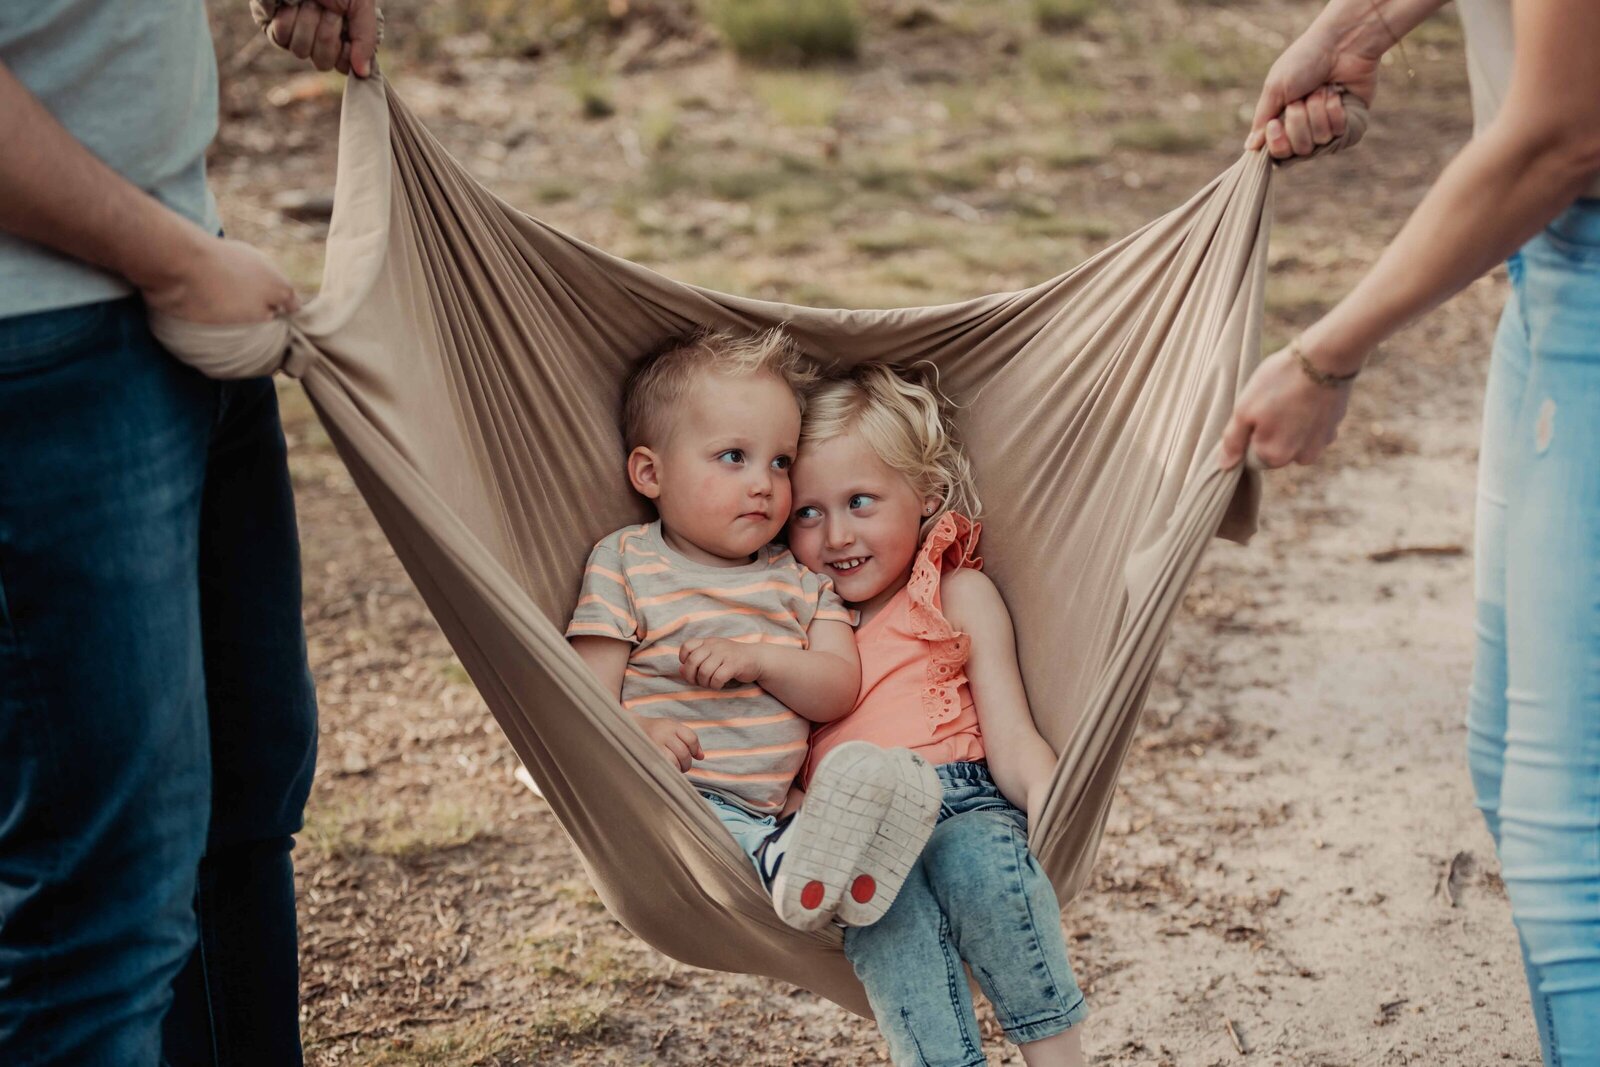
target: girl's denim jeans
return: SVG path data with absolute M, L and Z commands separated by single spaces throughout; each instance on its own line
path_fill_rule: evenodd
M 296 921 L 290 850 L 311 782 L 316 742 L 316 706 L 306 656 L 295 518 L 275 393 L 270 379 L 215 383 L 177 362 L 150 336 L 142 300 L 129 298 L 0 319 L 0 1062 L 10 1067 L 41 1064 L 122 1067 L 299 1063 Z
M 1477 507 L 1476 593 L 1478 646 L 1469 699 L 1467 751 L 1478 803 L 1495 841 L 1518 932 L 1545 1064 L 1572 1067 L 1600 1065 L 1600 200 L 1579 201 L 1510 260 L 1512 291 L 1495 340 L 1485 408 Z
M 1008 1039 L 1021 1045 L 1065 1032 L 1087 1015 L 1087 1007 L 1068 961 L 1058 902 L 1052 887 L 1027 847 L 1027 816 L 1004 798 L 983 763 L 952 763 L 937 768 L 944 790 L 938 825 L 891 909 L 876 925 L 846 929 L 843 947 L 863 985 L 896 1067 L 975 1067 L 986 1063 L 963 959 L 993 1008 Z

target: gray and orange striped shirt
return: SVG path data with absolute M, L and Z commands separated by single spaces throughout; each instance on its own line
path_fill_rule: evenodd
M 663 542 L 659 521 L 620 529 L 599 542 L 589 556 L 579 600 L 565 635 L 610 637 L 632 644 L 621 693 L 622 705 L 639 716 L 673 718 L 695 729 L 705 754 L 686 774 L 697 788 L 715 792 L 759 814 L 773 814 L 781 810 L 790 785 L 805 759 L 811 724 L 757 685 L 735 682 L 720 691 L 691 688 L 680 675 L 680 648 L 687 639 L 705 637 L 806 648 L 812 621 L 853 622 L 829 579 L 804 568 L 783 545 L 765 545 L 752 563 L 729 567 L 708 566 L 689 559 Z

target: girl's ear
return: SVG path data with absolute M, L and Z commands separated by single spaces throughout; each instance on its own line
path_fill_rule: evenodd
M 923 513 L 924 517 L 931 516 L 939 507 L 942 502 L 941 498 L 933 495 L 929 495 L 924 498 L 923 505 Z
M 645 446 L 638 446 L 632 450 L 627 459 L 627 471 L 630 482 L 635 490 L 647 498 L 653 500 L 658 499 L 661 492 L 659 468 L 659 461 L 652 449 Z

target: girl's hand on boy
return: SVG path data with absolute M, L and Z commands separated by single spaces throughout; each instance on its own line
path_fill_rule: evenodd
M 688 684 L 717 691 L 733 681 L 750 683 L 759 682 L 761 671 L 759 646 L 737 642 L 721 638 L 699 638 L 686 641 L 680 650 L 681 675 Z
M 681 771 L 688 771 L 695 759 L 704 759 L 704 753 L 696 733 L 692 728 L 672 720 L 660 718 L 642 718 L 639 723 L 646 734 Z

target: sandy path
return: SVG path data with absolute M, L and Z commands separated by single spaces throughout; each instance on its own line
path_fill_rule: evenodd
M 1119 825 L 1151 824 L 1111 845 L 1098 887 L 1164 861 L 1211 909 L 1171 909 L 1177 895 L 1089 893 L 1075 910 L 1111 943 L 1090 961 L 1111 971 L 1098 984 L 1092 1046 L 1115 1062 L 1218 1064 L 1242 1060 L 1226 1027 L 1230 1020 L 1252 1062 L 1295 1064 L 1537 1063 L 1538 1055 L 1506 899 L 1465 767 L 1463 713 L 1472 657 L 1471 523 L 1483 357 L 1501 285 L 1487 280 L 1461 299 L 1431 338 L 1416 330 L 1390 347 L 1415 354 L 1423 366 L 1380 368 L 1346 425 L 1345 466 L 1272 476 L 1262 532 L 1249 548 L 1215 547 L 1175 632 L 1152 712 L 1228 723 L 1227 739 L 1155 782 L 1133 761 Z M 1462 546 L 1462 554 L 1373 562 L 1368 554 L 1397 546 Z M 1380 429 L 1384 449 L 1371 448 L 1373 423 L 1405 429 L 1416 444 Z M 1206 619 L 1206 602 L 1220 598 L 1236 608 L 1226 619 Z M 1210 928 L 1184 930 L 1190 910 Z M 1245 917 L 1218 932 L 1231 907 Z M 1448 896 L 1442 883 L 1453 862 L 1456 872 Z

